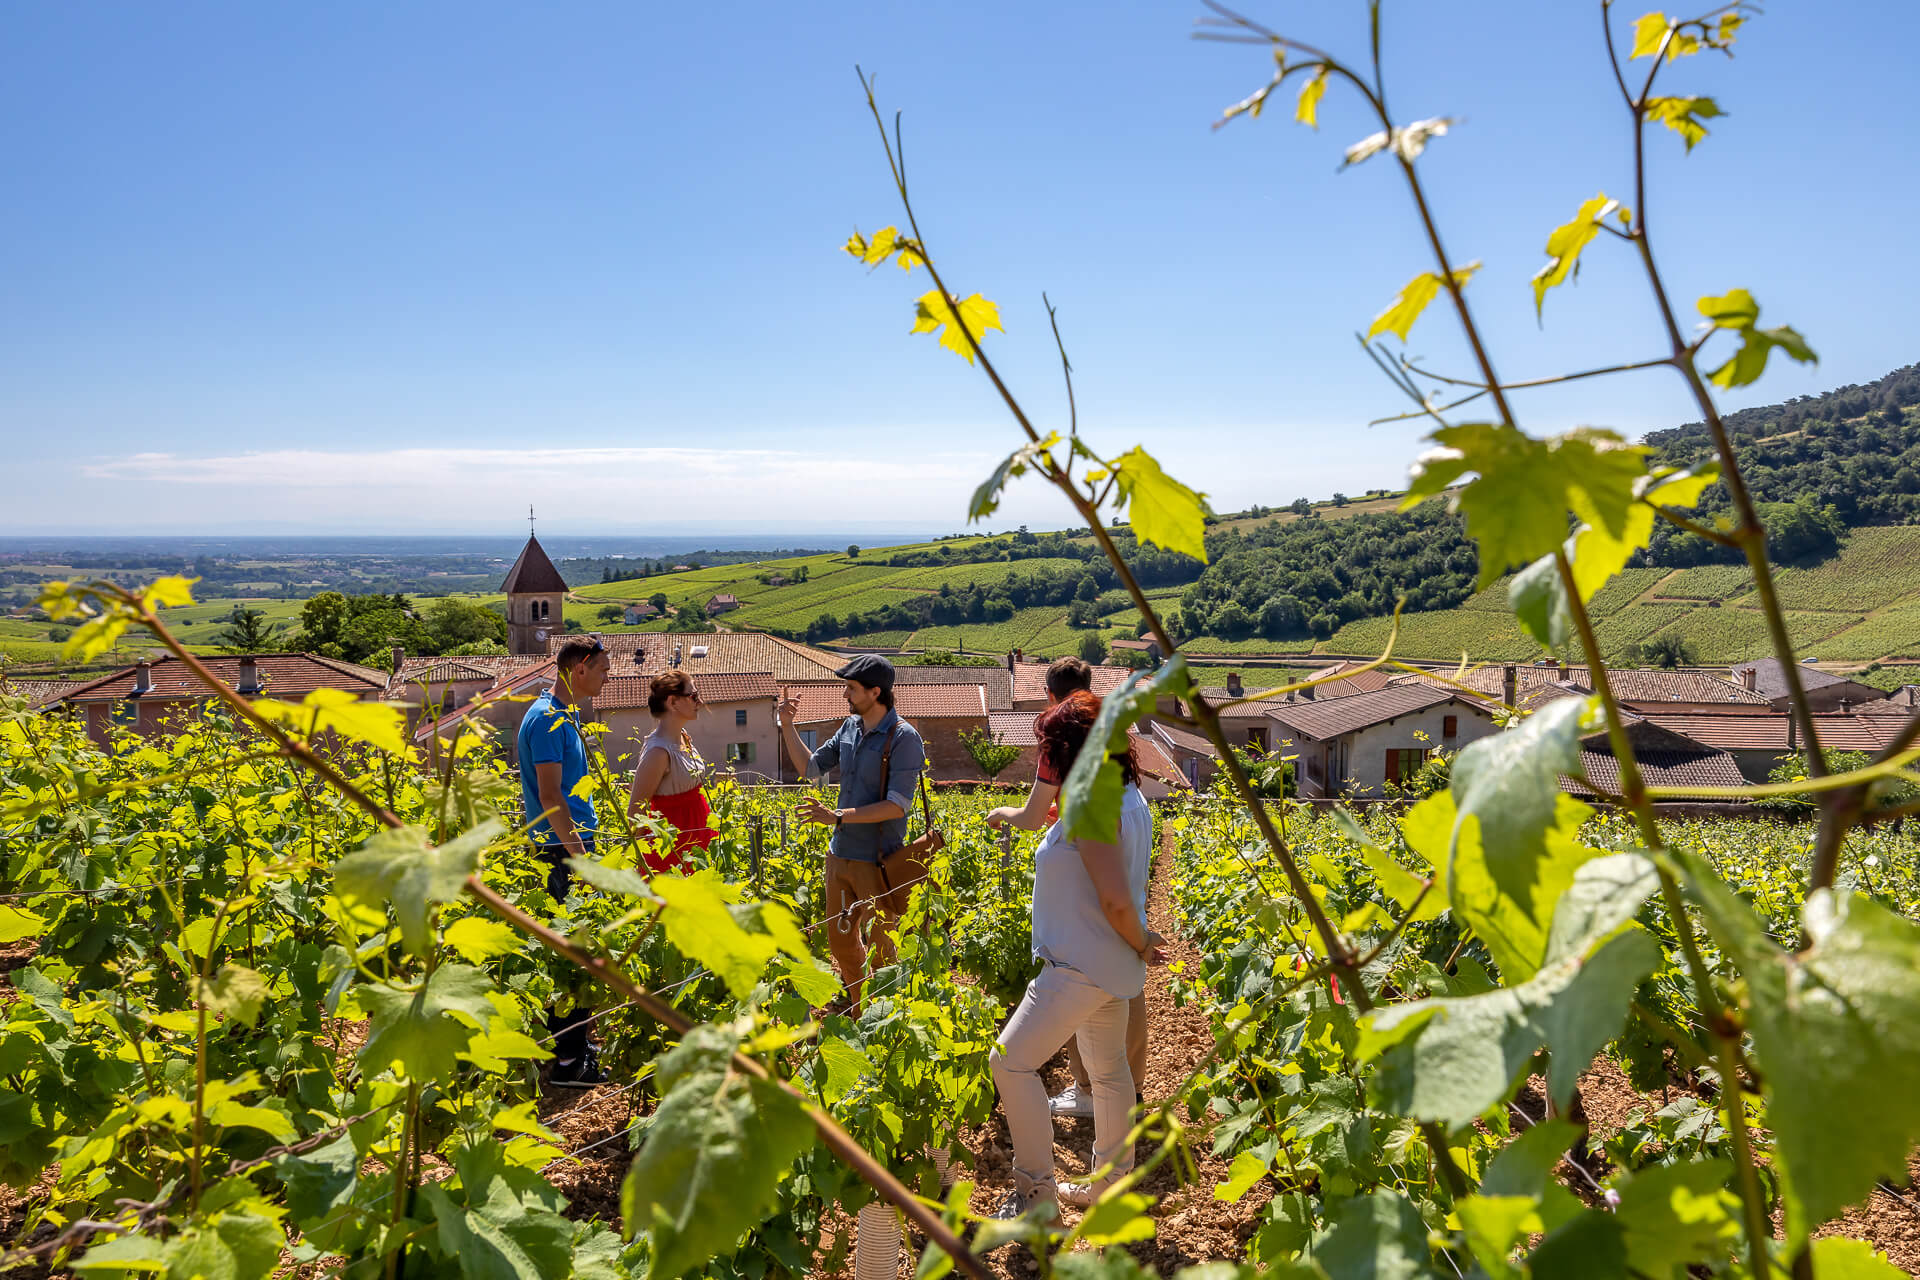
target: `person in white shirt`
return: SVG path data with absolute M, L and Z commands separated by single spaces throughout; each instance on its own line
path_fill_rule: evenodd
M 1125 785 L 1115 843 L 1071 838 L 1059 822 L 1049 830 L 1036 851 L 1032 915 L 1033 955 L 1044 965 L 1003 1030 L 989 1060 L 1013 1144 L 1015 1188 L 994 1216 L 1016 1218 L 1046 1199 L 1078 1206 L 1090 1205 L 1110 1182 L 1130 1172 L 1135 1160 L 1126 1139 L 1136 1089 L 1126 1057 L 1127 1003 L 1143 991 L 1146 966 L 1164 964 L 1167 957 L 1146 926 L 1145 901 L 1152 841 L 1152 813 L 1137 786 L 1131 747 L 1119 760 Z M 1076 1037 L 1091 1081 L 1095 1131 L 1091 1169 L 1106 1173 L 1086 1183 L 1057 1183 L 1053 1166 L 1053 1133 L 1047 1095 L 1038 1070 L 1072 1037 Z M 1098 716 L 1101 703 L 1087 691 L 1076 691 L 1036 721 L 1042 755 L 1064 779 Z
M 1021 830 L 1036 831 L 1051 825 L 1057 815 L 1056 800 L 1065 775 L 1056 774 L 1043 756 L 1025 805 L 995 808 L 985 816 L 990 827 L 1011 826 Z M 1068 1067 L 1073 1082 L 1048 1101 L 1053 1116 L 1065 1118 L 1092 1118 L 1094 1114 L 1090 1080 L 1075 1037 L 1067 1042 Z M 1128 1064 L 1135 1083 L 1136 1103 L 1144 1101 L 1142 1093 L 1148 1049 L 1149 1012 L 1144 991 L 1129 1002 L 1126 1038 Z M 1067 656 L 1050 663 L 1045 679 L 1049 709 L 1076 691 L 1091 691 L 1093 674 L 1090 665 L 1076 656 Z M 1165 941 L 1155 934 L 1152 939 L 1157 945 Z

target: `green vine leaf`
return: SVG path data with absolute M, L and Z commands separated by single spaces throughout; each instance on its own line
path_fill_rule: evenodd
M 1191 674 L 1184 656 L 1176 654 L 1154 673 L 1134 672 L 1123 685 L 1104 698 L 1099 716 L 1088 734 L 1087 745 L 1105 744 L 1105 750 L 1082 749 L 1065 779 L 1059 799 L 1060 820 L 1074 837 L 1110 843 L 1118 839 L 1120 810 L 1124 792 L 1121 768 L 1113 756 L 1126 750 L 1128 727 L 1153 711 L 1159 697 L 1185 698 L 1192 694 Z
M 1117 508 L 1131 507 L 1130 521 L 1137 539 L 1208 562 L 1204 538 L 1206 509 L 1205 494 L 1191 489 L 1167 474 L 1155 458 L 1138 445 L 1107 465 L 1115 475 L 1118 491 Z
M 457 1054 L 466 1048 L 475 1030 L 488 1026 L 496 1011 L 486 997 L 493 985 L 482 972 L 461 964 L 444 964 L 435 969 L 418 990 L 410 991 L 382 984 L 365 984 L 351 989 L 352 1000 L 372 1017 L 369 1035 L 357 1058 L 368 1077 L 392 1066 L 407 1079 L 425 1081 L 446 1079 L 457 1068 Z
M 1039 464 L 1040 457 L 1061 440 L 1058 432 L 1052 432 L 1040 441 L 1030 442 L 1008 455 L 973 493 L 968 510 L 969 523 L 979 521 L 994 513 L 998 509 L 1003 491 L 1010 479 L 1024 475 L 1029 468 Z M 1050 456 L 1046 461 L 1051 470 Z
M 259 972 L 236 964 L 229 963 L 221 966 L 210 983 L 196 979 L 196 998 L 207 1006 L 210 1012 L 220 1014 L 248 1027 L 255 1026 L 262 1008 L 270 993 L 269 983 Z
M 341 858 L 334 866 L 335 890 L 342 903 L 357 919 L 376 925 L 385 919 L 384 908 L 391 902 L 406 950 L 419 957 L 431 955 L 434 944 L 430 915 L 433 904 L 452 900 L 461 894 L 466 878 L 479 868 L 482 849 L 505 829 L 499 819 L 490 819 L 440 847 L 429 846 L 424 829 L 412 826 L 382 831 L 370 838 L 363 849 Z
M 1581 255 L 1585 247 L 1601 230 L 1609 217 L 1618 219 L 1623 227 L 1630 226 L 1631 212 L 1617 201 L 1601 193 L 1582 203 L 1571 221 L 1557 227 L 1549 236 L 1544 249 L 1550 261 L 1531 277 L 1537 317 L 1541 315 L 1547 291 L 1577 276 Z
M 1760 307 L 1746 289 L 1735 289 L 1726 295 L 1701 297 L 1696 306 L 1715 328 L 1733 331 L 1741 337 L 1741 345 L 1732 358 L 1708 374 L 1709 380 L 1725 389 L 1750 384 L 1763 374 L 1771 352 L 1777 347 L 1799 363 L 1818 363 L 1818 357 L 1798 332 L 1786 325 L 1762 330 L 1756 326 Z
M 1424 1280 L 1444 1274 L 1434 1265 L 1427 1242 L 1427 1229 L 1414 1205 L 1402 1196 L 1385 1190 L 1349 1199 L 1333 1213 L 1333 1227 L 1314 1252 L 1317 1262 L 1333 1280 L 1358 1280 L 1359 1276 L 1379 1280 Z
M 1003 331 L 997 306 L 977 293 L 963 300 L 947 298 L 937 289 L 924 294 L 917 302 L 916 320 L 910 333 L 938 332 L 940 345 L 960 355 L 971 365 L 974 361 L 974 345 L 968 341 L 968 333 L 972 334 L 974 343 L 982 343 L 987 329 Z
M 21 908 L 0 904 L 0 944 L 10 943 L 26 938 L 39 936 L 48 923 L 43 917 Z
M 1393 332 L 1404 342 L 1408 339 L 1411 327 L 1437 294 L 1443 282 L 1437 273 L 1422 273 L 1411 280 L 1396 296 L 1392 303 L 1374 319 L 1366 334 L 1368 341 L 1383 332 Z M 1454 270 L 1452 274 L 1456 286 L 1464 287 L 1481 265 L 1477 260 Z
M 813 1145 L 814 1129 L 801 1103 L 775 1084 L 733 1070 L 734 1038 L 717 1027 L 704 1025 L 693 1028 L 678 1046 L 655 1060 L 662 1099 L 622 1188 L 621 1207 L 626 1235 L 648 1230 L 652 1241 L 649 1277 L 678 1277 L 733 1249 L 742 1232 L 761 1221 L 773 1206 L 776 1187 L 796 1158 Z
M 1582 603 L 1591 601 L 1600 588 L 1626 565 L 1634 553 L 1650 545 L 1657 507 L 1684 508 L 1695 506 L 1701 493 L 1719 477 L 1718 462 L 1709 462 L 1688 471 L 1668 467 L 1634 481 L 1635 503 L 1629 506 L 1623 528 L 1617 533 L 1582 521 L 1561 546 L 1570 563 Z M 1546 648 L 1558 650 L 1570 643 L 1576 631 L 1571 603 L 1554 557 L 1547 554 L 1520 572 L 1509 586 L 1509 601 L 1519 622 Z
M 1741 1234 L 1739 1200 L 1727 1189 L 1732 1177 L 1731 1164 L 1723 1159 L 1653 1167 L 1616 1182 L 1620 1198 L 1616 1216 L 1624 1229 L 1630 1272 L 1655 1277 L 1686 1277 L 1691 1267 L 1728 1256 Z
M 1447 865 L 1449 895 L 1458 898 L 1455 886 L 1461 842 L 1470 832 L 1483 851 L 1485 870 L 1500 893 L 1521 903 L 1531 902 L 1551 830 L 1566 826 L 1562 803 L 1569 800 L 1558 784 L 1562 774 L 1579 774 L 1579 744 L 1593 711 L 1590 699 L 1566 698 L 1552 702 L 1511 730 L 1475 741 L 1460 751 L 1452 770 L 1450 791 L 1458 808 Z M 1583 819 L 1591 810 L 1573 801 L 1575 819 Z M 1550 920 L 1553 903 L 1538 918 Z
M 1562 1110 L 1569 1105 L 1575 1082 L 1606 1042 L 1618 1034 L 1634 989 L 1660 962 L 1660 950 L 1648 935 L 1635 927 L 1550 961 L 1526 982 L 1476 996 L 1428 999 L 1378 1010 L 1364 1023 L 1358 1055 L 1363 1061 L 1382 1059 L 1368 1090 L 1383 1108 L 1417 1119 L 1464 1126 L 1507 1099 L 1542 1046 L 1550 1050 L 1549 1091 Z
M 1811 1249 L 1815 1280 L 1902 1280 L 1907 1274 L 1890 1263 L 1884 1253 L 1878 1252 L 1868 1242 L 1837 1236 L 1814 1240 Z
M 1709 133 L 1703 121 L 1725 114 L 1711 97 L 1654 97 L 1647 100 L 1645 107 L 1647 118 L 1664 125 L 1682 137 L 1688 152 Z
M 667 937 L 682 952 L 721 977 L 735 999 L 744 999 L 757 983 L 780 948 L 775 937 L 764 931 L 748 932 L 723 898 L 715 872 L 705 871 L 690 877 L 660 876 L 651 881 L 654 889 L 667 903 L 661 917 Z
M 1089 1210 L 1080 1227 L 1081 1238 L 1096 1247 L 1121 1244 L 1154 1238 L 1156 1228 L 1154 1219 L 1146 1213 L 1152 1202 L 1138 1194 L 1127 1193 L 1100 1200 Z
M 1788 1240 L 1797 1243 L 1845 1208 L 1869 1196 L 1877 1179 L 1904 1177 L 1906 1154 L 1920 1138 L 1920 927 L 1862 897 L 1844 897 L 1824 888 L 1809 895 L 1802 914 L 1811 949 L 1797 955 L 1779 948 L 1750 909 L 1717 876 L 1690 860 L 1675 860 L 1719 945 L 1738 963 L 1747 985 L 1747 1018 L 1784 1182 Z M 1873 1097 L 1873 1107 L 1834 1106 L 1833 1099 Z
M 1627 444 L 1614 432 L 1584 427 L 1557 437 L 1536 439 L 1506 424 L 1474 423 L 1443 427 L 1429 436 L 1438 446 L 1415 463 L 1402 511 L 1444 492 L 1469 473 L 1478 477 L 1448 496 L 1451 507 L 1462 513 L 1481 550 L 1480 586 L 1486 587 L 1512 566 L 1525 565 L 1559 547 L 1567 536 L 1569 513 L 1618 539 L 1626 536 L 1637 483 L 1645 475 L 1647 447 Z
M 383 703 L 362 701 L 349 691 L 321 687 L 312 691 L 298 704 L 271 699 L 255 699 L 253 709 L 264 718 L 310 739 L 330 732 L 346 739 L 363 742 L 381 751 L 404 755 L 409 749 L 405 736 L 405 718 L 399 707 Z

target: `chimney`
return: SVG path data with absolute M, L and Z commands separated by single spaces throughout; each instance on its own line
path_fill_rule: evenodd
M 152 663 L 145 659 L 140 659 L 135 666 L 134 683 L 130 696 L 141 696 L 152 692 L 154 688 L 152 678 Z
M 1742 688 L 1750 692 L 1756 690 L 1757 676 L 1757 667 L 1749 666 L 1739 670 L 1739 681 Z
M 404 646 L 396 643 L 391 647 L 391 671 L 393 676 L 397 678 L 399 676 L 406 657 L 406 652 Z
M 1503 702 L 1510 707 L 1517 707 L 1519 699 L 1517 668 L 1514 663 L 1505 663 L 1502 670 L 1503 682 Z
M 670 661 L 670 665 L 677 668 L 681 663 L 681 645 L 676 641 Z
M 1226 687 L 1229 697 L 1234 698 L 1241 697 L 1243 692 L 1242 680 L 1238 672 L 1229 672 L 1226 677 Z
M 1839 700 L 1838 706 L 1842 715 L 1851 715 L 1853 712 L 1853 703 L 1851 699 L 1843 697 Z
M 241 656 L 236 691 L 243 695 L 254 695 L 261 692 L 261 687 L 258 679 L 256 659 L 251 655 Z
M 1557 660 L 1557 679 L 1563 681 L 1568 678 L 1568 665 L 1564 659 Z

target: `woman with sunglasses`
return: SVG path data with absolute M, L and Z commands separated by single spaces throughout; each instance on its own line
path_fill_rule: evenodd
M 709 768 L 695 748 L 687 729 L 705 708 L 690 675 L 681 669 L 654 677 L 649 688 L 648 708 L 657 727 L 644 739 L 632 786 L 629 813 L 637 815 L 644 807 L 670 824 L 679 832 L 669 853 L 651 849 L 643 855 L 649 868 L 657 873 L 682 870 L 683 853 L 690 848 L 706 849 L 718 832 L 710 825 L 710 807 L 700 785 Z

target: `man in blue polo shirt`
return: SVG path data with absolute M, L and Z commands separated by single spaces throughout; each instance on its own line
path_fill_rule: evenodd
M 832 737 L 811 752 L 802 741 L 794 722 L 799 700 L 790 691 L 779 706 L 783 740 L 797 771 L 822 777 L 837 768 L 840 774 L 837 809 L 811 798 L 800 810 L 800 819 L 833 826 L 824 877 L 829 948 L 846 989 L 850 1011 L 859 1012 L 862 982 L 869 970 L 891 962 L 894 948 L 884 932 L 903 905 L 890 895 L 883 901 L 878 858 L 906 844 L 909 810 L 927 758 L 920 734 L 894 711 L 893 665 L 878 655 L 860 655 L 834 673 L 845 681 L 844 697 L 851 713 Z M 870 923 L 874 925 L 871 947 L 862 944 Z
M 591 795 L 574 795 L 577 784 L 589 774 L 587 746 L 581 731 L 578 706 L 601 692 L 610 668 L 610 657 L 598 636 L 566 640 L 557 655 L 555 684 L 536 698 L 523 717 L 516 742 L 528 835 L 538 856 L 548 864 L 548 893 L 557 903 L 566 900 L 571 879 L 566 858 L 592 856 L 598 821 Z M 587 1012 L 577 1005 L 566 1014 L 549 1011 L 547 1028 L 554 1037 L 555 1060 L 549 1083 L 559 1087 L 587 1088 L 606 1081 L 587 1036 Z

